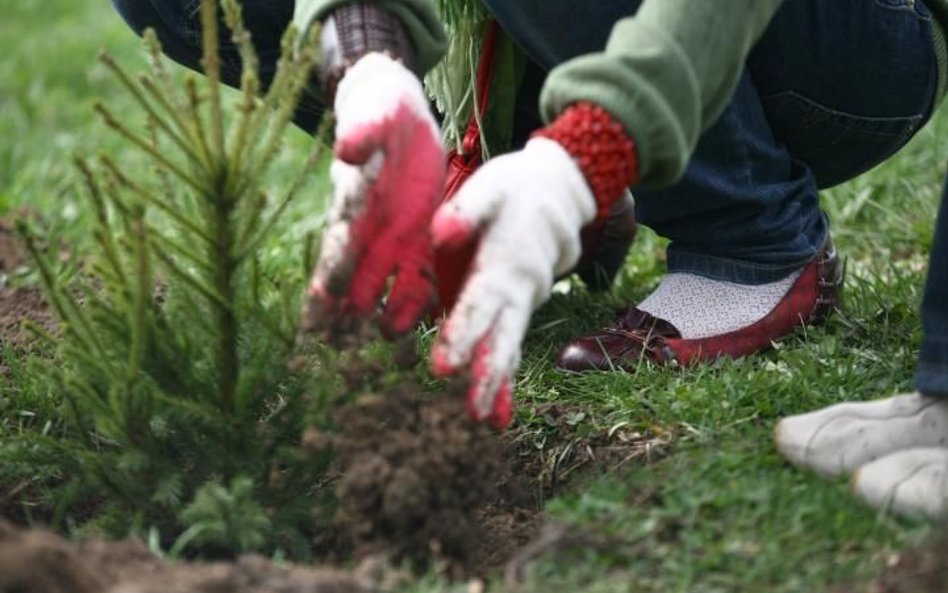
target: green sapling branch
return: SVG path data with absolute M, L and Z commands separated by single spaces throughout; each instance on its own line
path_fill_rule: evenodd
M 110 71 L 114 74 L 142 108 L 150 117 L 152 122 L 173 141 L 176 146 L 192 159 L 197 160 L 197 156 L 188 143 L 161 118 L 151 103 L 145 96 L 141 89 L 135 84 L 124 70 L 114 60 L 109 54 L 102 52 L 99 57 L 100 62 L 106 65 Z M 159 101 L 159 105 L 167 110 L 167 103 Z
M 220 93 L 221 77 L 221 65 L 219 53 L 219 32 L 217 10 L 217 0 L 201 0 L 200 12 L 202 28 L 202 39 L 203 55 L 201 62 L 206 78 L 210 100 L 212 139 L 215 157 L 220 164 L 223 160 L 225 152 L 223 130 L 223 117 Z
M 180 179 L 189 185 L 196 191 L 200 191 L 202 187 L 195 179 L 186 173 L 157 150 L 148 142 L 130 130 L 116 118 L 104 104 L 98 102 L 94 105 L 94 109 L 100 114 L 107 126 L 115 130 L 124 137 L 130 141 Z

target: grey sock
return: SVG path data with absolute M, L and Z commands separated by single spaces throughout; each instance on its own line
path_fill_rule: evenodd
M 731 332 L 751 325 L 769 314 L 785 295 L 801 273 L 801 269 L 776 282 L 760 285 L 745 285 L 712 279 L 688 273 L 670 273 L 664 277 L 657 288 L 643 301 L 637 305 L 639 309 L 673 324 L 685 339 L 699 339 Z

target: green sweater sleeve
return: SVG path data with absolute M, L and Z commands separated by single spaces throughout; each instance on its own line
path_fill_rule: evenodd
M 418 76 L 423 75 L 435 65 L 443 56 L 446 50 L 447 42 L 443 26 L 430 0 L 370 0 L 389 10 L 399 18 L 405 27 L 417 53 L 415 63 Z M 293 22 L 300 31 L 307 31 L 313 22 L 325 18 L 337 7 L 355 0 L 296 0 Z
M 635 141 L 639 157 L 640 186 L 655 188 L 670 185 L 682 176 L 700 135 L 722 112 L 735 88 L 749 50 L 763 32 L 779 5 L 781 0 L 645 0 L 635 16 L 617 21 L 604 52 L 581 56 L 558 66 L 550 73 L 541 95 L 541 110 L 545 119 L 550 121 L 571 104 L 580 101 L 590 101 L 603 107 L 622 123 Z

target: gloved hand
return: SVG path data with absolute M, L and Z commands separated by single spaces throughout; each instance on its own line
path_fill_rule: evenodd
M 510 423 L 512 412 L 512 377 L 520 362 L 521 346 L 532 312 L 548 299 L 554 278 L 572 269 L 581 254 L 580 229 L 595 218 L 598 204 L 578 165 L 560 143 L 546 138 L 534 138 L 519 152 L 496 158 L 484 165 L 463 185 L 454 198 L 437 209 L 432 225 L 433 239 L 437 247 L 452 248 L 477 241 L 475 258 L 458 300 L 442 328 L 432 353 L 432 371 L 439 376 L 453 375 L 469 367 L 471 383 L 467 398 L 469 412 L 476 420 L 487 420 L 501 429 Z
M 346 318 L 370 316 L 376 309 L 393 277 L 382 318 L 382 331 L 390 337 L 408 331 L 426 312 L 434 299 L 430 222 L 443 193 L 445 159 L 437 126 L 418 77 L 400 63 L 381 53 L 368 53 L 347 69 L 338 85 L 335 96 L 336 138 L 330 174 L 334 189 L 320 255 L 309 288 L 306 318 L 311 329 L 321 329 Z

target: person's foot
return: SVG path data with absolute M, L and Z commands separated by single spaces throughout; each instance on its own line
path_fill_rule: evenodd
M 914 448 L 895 452 L 861 466 L 853 475 L 851 483 L 854 493 L 874 508 L 889 511 L 901 515 L 941 518 L 948 515 L 948 448 L 938 447 L 934 448 Z
M 659 363 L 675 361 L 684 366 L 724 357 L 738 358 L 769 348 L 774 341 L 787 335 L 801 325 L 821 323 L 838 304 L 842 277 L 842 268 L 832 242 L 828 238 L 821 252 L 802 269 L 774 283 L 752 286 L 713 280 L 691 274 L 669 274 L 654 292 L 638 306 L 619 310 L 617 321 L 611 326 L 571 341 L 560 350 L 556 363 L 558 369 L 574 372 L 621 369 L 632 372 L 644 358 Z
M 948 399 L 928 397 L 913 393 L 876 401 L 839 404 L 805 414 L 784 418 L 775 427 L 774 438 L 778 450 L 784 458 L 796 465 L 808 468 L 827 476 L 850 472 L 874 460 L 911 448 L 948 446 Z

